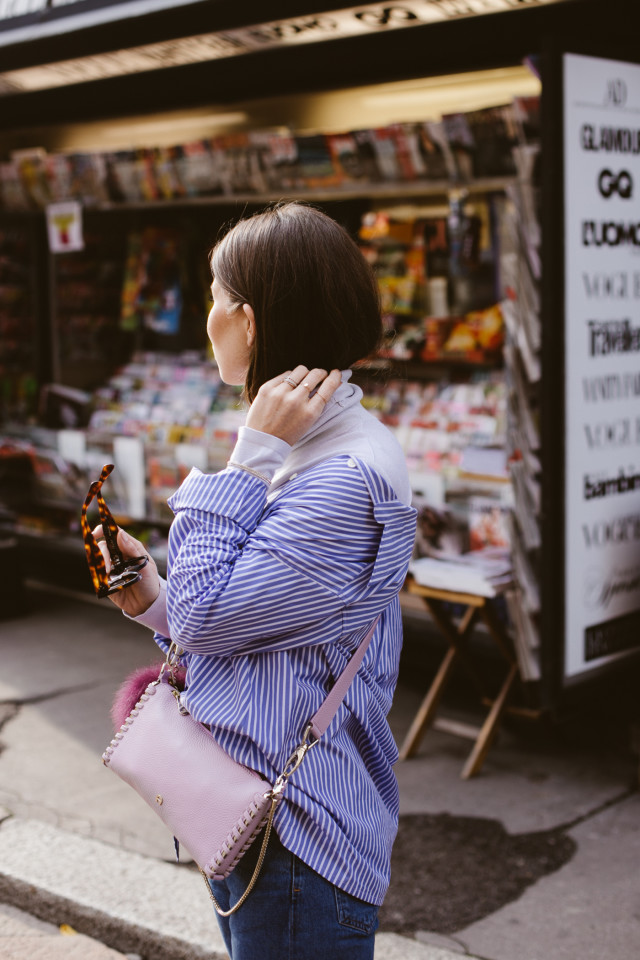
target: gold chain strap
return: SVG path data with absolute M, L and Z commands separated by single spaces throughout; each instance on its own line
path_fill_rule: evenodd
M 211 900 L 218 915 L 222 917 L 227 917 L 233 914 L 243 905 L 256 883 L 264 861 L 272 827 L 273 819 L 275 811 L 278 801 L 278 797 L 273 797 L 264 833 L 263 839 L 259 856 L 252 876 L 245 891 L 233 907 L 226 911 L 222 910 L 212 891 L 207 877 L 203 870 L 199 868 L 207 887 L 208 893 Z
M 245 891 L 233 907 L 226 911 L 222 910 L 213 894 L 207 877 L 203 870 L 199 867 L 202 876 L 207 886 L 209 896 L 218 915 L 222 917 L 227 917 L 236 912 L 244 903 L 257 882 L 265 857 L 276 808 L 281 799 L 290 776 L 298 769 L 306 754 L 318 741 L 311 739 L 311 722 L 305 729 L 301 743 L 289 758 L 284 769 L 266 796 L 271 798 L 271 805 L 266 824 L 260 852 L 253 874 Z

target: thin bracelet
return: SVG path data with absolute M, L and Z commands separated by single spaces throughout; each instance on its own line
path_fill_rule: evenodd
M 268 485 L 272 484 L 271 483 L 271 479 L 263 475 L 249 466 L 235 462 L 236 461 L 229 460 L 227 462 L 227 466 L 241 470 L 247 472 L 263 481 Z

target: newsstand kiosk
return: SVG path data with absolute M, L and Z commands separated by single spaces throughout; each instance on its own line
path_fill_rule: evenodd
M 245 105 L 270 97 L 269 125 L 296 126 L 287 97 L 295 87 L 298 96 L 470 71 L 493 71 L 527 62 L 541 79 L 541 143 L 520 151 L 514 180 L 498 187 L 508 192 L 502 284 L 511 291 L 506 311 L 507 448 L 514 503 L 511 537 L 515 585 L 510 604 L 518 670 L 532 708 L 555 712 L 601 685 L 638 672 L 640 641 L 640 175 L 640 67 L 632 47 L 626 0 L 413 0 L 355 5 L 324 0 L 272 3 L 267 19 L 262 3 L 88 0 L 18 5 L 0 0 L 0 108 L 3 114 L 2 155 L 43 145 L 52 154 L 73 142 L 74 129 L 108 121 L 126 125 L 146 116 L 148 128 L 174 122 L 176 141 L 183 121 L 177 111 L 241 116 Z M 43 211 L 0 211 L 0 225 L 9 237 L 16 223 L 28 223 L 32 243 L 26 255 L 17 240 L 14 262 L 25 259 L 29 303 L 19 325 L 31 331 L 22 346 L 34 350 L 31 382 L 39 387 L 51 380 L 57 338 L 51 320 L 56 278 L 45 236 Z M 128 204 L 128 216 L 138 224 L 153 226 L 164 201 Z M 225 215 L 237 213 L 270 197 L 228 197 Z M 171 203 L 193 221 L 202 205 L 192 198 Z M 105 201 L 91 215 L 117 218 L 117 203 Z M 457 182 L 428 188 L 446 203 Z M 377 194 L 404 200 L 410 192 L 387 186 Z M 478 194 L 496 191 L 495 182 L 470 185 Z M 324 202 L 320 191 L 308 199 Z

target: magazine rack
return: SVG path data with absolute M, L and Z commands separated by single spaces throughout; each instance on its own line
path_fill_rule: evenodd
M 478 595 L 444 590 L 421 585 L 409 577 L 406 587 L 409 593 L 421 597 L 448 644 L 447 652 L 413 720 L 400 750 L 400 760 L 406 760 L 415 754 L 425 732 L 430 726 L 448 733 L 474 740 L 474 745 L 460 776 L 466 780 L 480 771 L 505 711 L 509 694 L 518 674 L 518 666 L 511 642 L 494 611 L 492 598 Z M 478 690 L 482 703 L 490 708 L 481 727 L 442 718 L 435 718 L 439 702 L 455 666 L 459 662 L 464 663 L 468 674 Z M 479 679 L 467 655 L 466 647 L 474 625 L 479 616 L 484 621 L 491 637 L 507 665 L 507 672 L 495 700 L 486 697 Z M 447 605 L 460 605 L 465 608 L 462 617 L 456 622 Z

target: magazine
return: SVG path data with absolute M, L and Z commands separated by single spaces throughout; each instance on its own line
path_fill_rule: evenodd
M 436 556 L 423 557 L 410 561 L 409 572 L 417 584 L 444 591 L 488 597 L 495 597 L 514 581 L 509 550 L 498 548 L 488 548 L 455 556 L 443 553 Z

